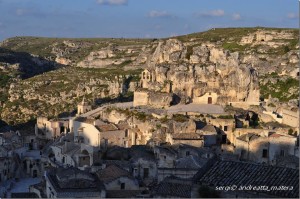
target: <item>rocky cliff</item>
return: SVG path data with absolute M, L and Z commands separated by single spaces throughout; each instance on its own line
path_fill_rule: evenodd
M 204 32 L 171 38 L 157 40 L 135 39 L 68 39 L 25 37 L 16 37 L 0 42 L 0 85 L 1 119 L 7 122 L 14 123 L 24 122 L 41 114 L 49 116 L 56 116 L 62 112 L 75 110 L 76 104 L 85 95 L 90 102 L 105 98 L 118 98 L 132 93 L 139 83 L 142 70 L 148 68 L 153 77 L 150 89 L 165 92 L 171 90 L 179 95 L 189 98 L 200 97 L 206 92 L 214 92 L 216 88 L 232 100 L 236 99 L 250 101 L 259 94 L 266 99 L 270 95 L 282 104 L 297 98 L 299 92 L 297 75 L 300 75 L 297 66 L 299 59 L 298 30 L 289 29 L 249 28 L 232 28 L 230 29 L 215 29 Z

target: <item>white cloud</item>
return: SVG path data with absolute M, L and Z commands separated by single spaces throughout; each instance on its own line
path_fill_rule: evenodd
M 240 20 L 241 19 L 241 15 L 237 13 L 236 13 L 232 15 L 232 19 L 235 20 Z
M 225 11 L 220 9 L 216 10 L 214 10 L 207 12 L 196 13 L 196 16 L 201 17 L 220 17 L 225 15 Z
M 173 16 L 166 11 L 161 11 L 153 10 L 149 12 L 148 15 L 148 16 L 152 18 L 165 17 L 171 17 Z
M 97 3 L 101 5 L 126 5 L 128 4 L 128 0 L 97 0 Z
M 288 13 L 287 17 L 290 19 L 295 19 L 299 18 L 299 15 L 295 13 Z

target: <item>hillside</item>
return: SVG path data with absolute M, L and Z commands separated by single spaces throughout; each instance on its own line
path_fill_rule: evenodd
M 154 65 L 167 66 L 159 68 L 168 68 L 172 70 L 173 65 L 184 66 L 180 68 L 199 67 L 209 69 L 215 64 L 207 59 L 212 56 L 221 63 L 230 65 L 229 54 L 238 53 L 238 65 L 252 66 L 258 72 L 261 94 L 264 98 L 271 96 L 278 99 L 281 103 L 287 103 L 291 100 L 298 98 L 298 88 L 299 82 L 297 78 L 297 65 L 299 61 L 298 52 L 298 30 L 292 29 L 250 28 L 227 28 L 225 29 L 214 29 L 204 32 L 170 38 L 160 39 L 83 39 L 53 38 L 19 37 L 7 39 L 0 44 L 0 89 L 1 115 L 0 119 L 11 124 L 25 122 L 34 118 L 38 115 L 42 115 L 54 117 L 63 112 L 72 112 L 76 107 L 77 102 L 81 100 L 84 96 L 91 101 L 101 101 L 101 99 L 114 99 L 126 96 L 130 97 L 136 87 L 139 80 L 139 75 L 142 69 Z

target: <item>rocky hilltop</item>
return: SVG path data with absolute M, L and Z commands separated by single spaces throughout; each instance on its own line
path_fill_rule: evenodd
M 170 89 L 182 97 L 186 96 L 187 101 L 196 96 L 200 96 L 209 89 L 219 88 L 229 98 L 237 98 L 251 101 L 253 96 L 267 98 L 271 95 L 273 101 L 281 103 L 294 103 L 298 96 L 298 78 L 299 73 L 297 66 L 299 59 L 298 30 L 289 29 L 252 28 L 230 28 L 226 29 L 214 29 L 204 32 L 164 39 L 63 39 L 51 38 L 19 37 L 7 39 L 0 44 L 0 83 L 1 119 L 11 124 L 24 122 L 34 118 L 42 113 L 46 116 L 56 116 L 65 111 L 73 112 L 77 102 L 84 96 L 92 102 L 107 99 L 121 100 L 125 96 L 130 98 L 134 90 L 140 83 L 140 73 L 147 68 L 153 76 L 153 81 L 147 86 L 153 90 L 165 92 Z

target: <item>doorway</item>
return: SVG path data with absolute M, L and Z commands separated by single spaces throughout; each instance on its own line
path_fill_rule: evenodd
M 208 104 L 212 104 L 212 97 L 208 97 Z

